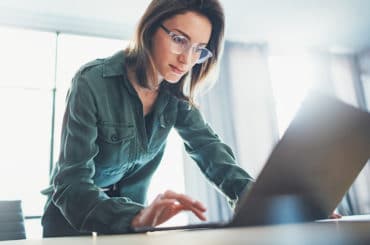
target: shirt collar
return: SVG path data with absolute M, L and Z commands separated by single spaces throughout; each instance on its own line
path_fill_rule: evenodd
M 123 49 L 112 56 L 104 60 L 103 71 L 103 75 L 101 75 L 105 78 L 112 77 L 123 76 L 123 82 L 124 86 L 126 86 L 128 90 L 131 94 L 136 94 L 135 90 L 132 85 L 129 81 L 126 73 L 125 66 L 125 55 Z
M 106 77 L 119 76 L 123 75 L 125 71 L 125 60 L 124 53 L 123 49 L 112 56 L 106 59 L 105 59 L 103 67 L 103 77 Z

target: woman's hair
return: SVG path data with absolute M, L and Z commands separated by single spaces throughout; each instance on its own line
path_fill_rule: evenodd
M 212 31 L 210 39 L 206 47 L 212 52 L 213 56 L 203 63 L 194 65 L 191 71 L 184 75 L 177 83 L 173 84 L 166 82 L 162 82 L 160 89 L 165 89 L 169 91 L 178 98 L 188 101 L 193 104 L 196 91 L 199 86 L 207 77 L 216 66 L 217 62 L 220 57 L 222 50 L 224 31 L 224 14 L 223 9 L 218 0 L 153 0 L 147 8 L 138 25 L 134 39 L 130 46 L 126 49 L 126 61 L 129 66 L 134 68 L 136 77 L 141 86 L 149 88 L 157 79 L 155 68 L 151 55 L 151 42 L 154 34 L 162 22 L 176 15 L 191 11 L 195 12 L 208 18 L 212 25 Z

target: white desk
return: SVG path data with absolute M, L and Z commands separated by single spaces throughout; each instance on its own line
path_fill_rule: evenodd
M 158 232 L 143 234 L 121 235 L 90 236 L 80 237 L 51 238 L 36 240 L 28 240 L 8 241 L 0 242 L 0 245 L 100 245 L 124 245 L 128 244 L 139 245 L 159 244 L 164 245 L 196 245 L 241 244 L 326 244 L 370 244 L 370 217 L 364 217 L 359 221 L 350 221 L 349 218 L 344 218 L 343 221 L 323 222 L 316 222 L 301 224 L 252 227 L 227 229 L 188 231 L 174 231 Z
M 366 221 L 370 222 L 370 214 L 368 215 L 358 215 L 348 216 L 344 216 L 340 219 L 329 219 L 321 220 L 318 222 L 346 222 L 351 221 L 349 222 L 358 221 Z

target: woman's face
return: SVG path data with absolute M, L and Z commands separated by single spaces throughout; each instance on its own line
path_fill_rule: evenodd
M 192 47 L 180 54 L 175 54 L 171 46 L 172 41 L 168 33 L 163 28 L 159 27 L 154 35 L 152 48 L 151 52 L 153 61 L 158 73 L 158 76 L 171 83 L 175 83 L 195 65 L 197 60 L 194 60 L 193 50 Z M 211 35 L 212 27 L 211 23 L 208 18 L 195 12 L 190 11 L 183 14 L 180 14 L 164 21 L 162 24 L 166 29 L 179 35 L 187 37 L 191 45 L 205 47 L 209 40 Z

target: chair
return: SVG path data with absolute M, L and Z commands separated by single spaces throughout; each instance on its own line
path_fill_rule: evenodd
M 25 239 L 26 237 L 23 214 L 22 210 L 21 201 L 19 200 L 12 200 L 10 201 L 0 201 L 0 241 L 9 240 L 14 240 Z

